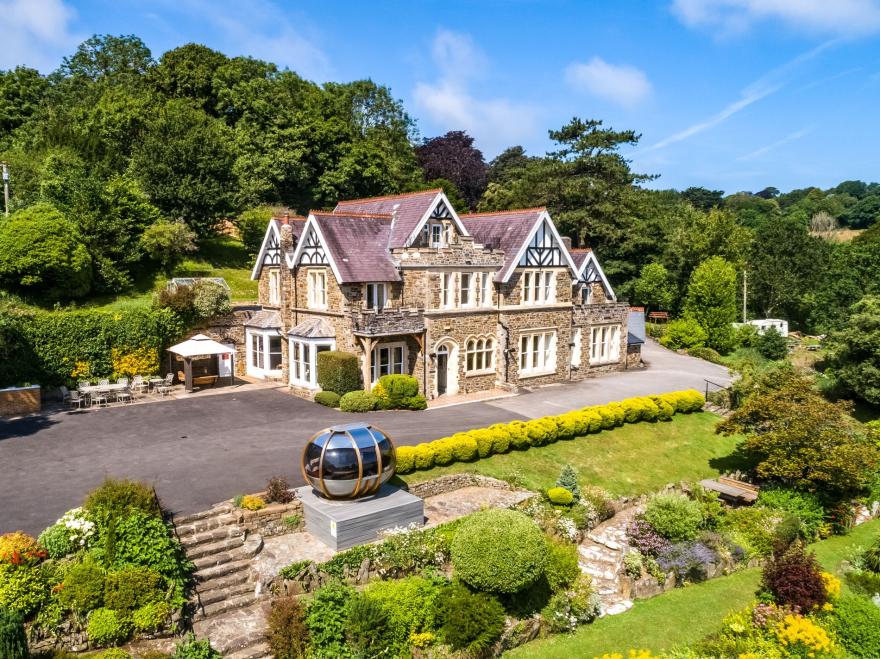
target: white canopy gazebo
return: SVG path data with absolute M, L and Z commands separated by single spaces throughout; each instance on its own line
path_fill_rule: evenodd
M 228 357 L 232 359 L 232 380 L 234 384 L 234 348 L 218 342 L 203 334 L 198 334 L 183 342 L 166 349 L 184 359 L 185 390 L 190 393 L 193 387 L 192 360 L 198 357 L 206 357 L 214 355 Z

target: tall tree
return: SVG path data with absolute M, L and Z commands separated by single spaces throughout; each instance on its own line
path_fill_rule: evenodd
M 215 88 L 215 73 L 229 61 L 227 57 L 221 53 L 201 44 L 189 43 L 165 52 L 161 57 L 158 64 L 150 70 L 149 77 L 151 82 L 161 93 L 170 98 L 189 98 L 197 102 L 206 112 L 213 113 L 217 111 L 217 94 Z
M 733 324 L 737 316 L 736 299 L 736 274 L 733 267 L 721 257 L 714 256 L 708 259 L 698 266 L 691 277 L 684 308 L 686 316 L 695 319 L 706 332 L 708 336 L 706 345 L 723 354 L 729 352 L 733 346 Z
M 481 151 L 473 146 L 474 139 L 463 131 L 451 131 L 442 136 L 426 139 L 416 150 L 416 155 L 426 180 L 442 178 L 451 181 L 461 193 L 470 208 L 474 208 L 478 200 L 486 188 L 488 168 Z
M 19 66 L 12 70 L 6 71 L 0 71 L 0 143 L 35 113 L 46 93 L 48 86 L 48 81 L 37 70 Z
M 150 51 L 140 38 L 134 35 L 94 35 L 79 45 L 73 56 L 65 57 L 59 71 L 61 75 L 72 78 L 96 81 L 104 79 L 116 84 L 124 84 L 140 81 L 154 62 Z
M 661 263 L 650 263 L 643 267 L 639 276 L 632 284 L 632 302 L 644 306 L 646 311 L 657 310 L 670 310 L 675 300 L 677 290 L 667 269 Z
M 526 155 L 523 147 L 518 145 L 507 148 L 490 162 L 488 167 L 487 176 L 489 183 L 505 183 L 516 177 L 534 158 Z
M 853 306 L 845 328 L 831 336 L 828 342 L 832 371 L 850 391 L 869 403 L 880 406 L 880 296 L 866 296 Z
M 692 187 L 686 189 L 681 193 L 682 197 L 698 210 L 707 211 L 722 205 L 723 195 L 723 191 L 719 190 L 712 190 L 702 187 Z

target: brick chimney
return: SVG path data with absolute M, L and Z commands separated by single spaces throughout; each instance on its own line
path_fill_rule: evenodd
M 562 236 L 562 241 L 568 251 L 571 251 L 572 247 L 572 241 L 571 237 L 567 236 Z
M 283 224 L 285 225 L 289 225 L 290 221 L 290 213 L 289 209 L 285 211 L 283 218 Z

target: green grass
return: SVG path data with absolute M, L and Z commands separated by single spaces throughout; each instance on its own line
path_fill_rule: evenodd
M 628 424 L 621 427 L 576 439 L 490 457 L 471 463 L 460 463 L 417 472 L 401 477 L 408 485 L 447 474 L 470 472 L 502 479 L 516 478 L 526 488 L 537 491 L 545 490 L 554 484 L 563 466 L 569 463 L 578 470 L 582 483 L 602 487 L 614 495 L 632 496 L 656 490 L 668 483 L 684 480 L 692 481 L 714 476 L 731 468 L 723 459 L 731 454 L 740 438 L 715 435 L 714 430 L 719 418 L 714 414 L 703 412 L 689 415 L 676 415 L 670 422 Z
M 527 644 L 507 654 L 512 659 L 590 658 L 612 652 L 624 652 L 630 648 L 647 649 L 657 653 L 693 643 L 718 630 L 725 615 L 748 605 L 752 600 L 760 582 L 760 569 L 752 568 L 696 585 L 674 590 L 649 600 L 638 601 L 630 611 L 616 616 L 603 618 L 569 635 L 552 637 Z M 858 527 L 850 535 L 835 537 L 816 543 L 812 547 L 824 569 L 839 574 L 841 561 L 847 558 L 855 547 L 868 545 L 880 532 L 880 520 L 875 520 Z

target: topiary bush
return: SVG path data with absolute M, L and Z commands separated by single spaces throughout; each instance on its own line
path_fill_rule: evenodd
M 99 608 L 90 613 L 86 627 L 86 631 L 91 644 L 99 646 L 117 645 L 127 640 L 131 633 L 132 627 L 130 620 L 119 612 L 105 608 Z
M 523 513 L 510 510 L 487 510 L 475 514 L 465 519 L 452 540 L 451 555 L 455 576 L 478 590 L 496 593 L 514 593 L 533 584 L 543 575 L 547 560 L 546 540 L 538 525 Z
M 268 480 L 265 495 L 266 501 L 270 503 L 288 503 L 295 498 L 286 479 L 280 476 L 274 476 Z
M 350 391 L 342 396 L 340 400 L 340 410 L 347 412 L 358 412 L 356 413 L 368 412 L 377 409 L 378 401 L 376 397 L 370 392 L 357 390 L 355 391 Z
M 105 573 L 98 564 L 90 559 L 74 565 L 68 570 L 58 594 L 58 598 L 61 605 L 72 611 L 83 614 L 103 606 L 104 602 Z
M 547 490 L 547 496 L 550 502 L 555 505 L 568 506 L 572 505 L 574 502 L 574 497 L 571 491 L 563 487 L 554 487 Z
M 406 474 L 412 472 L 415 467 L 415 447 L 409 446 L 401 446 L 395 448 L 396 463 L 395 472 L 401 474 Z
M 642 515 L 643 519 L 649 523 L 655 531 L 665 538 L 673 542 L 681 542 L 695 538 L 703 522 L 702 507 L 696 502 L 681 494 L 658 494 L 652 496 L 649 500 Z
M 707 361 L 717 364 L 722 364 L 722 356 L 714 349 L 704 346 L 698 346 L 687 349 L 687 355 Z
M 860 659 L 866 659 L 880 657 L 880 608 L 867 598 L 855 596 L 842 597 L 835 605 L 830 627 L 834 632 L 839 643 L 846 649 L 850 656 Z
M 415 377 L 403 374 L 392 374 L 382 376 L 372 389 L 372 393 L 377 397 L 379 409 L 424 409 L 421 405 L 425 398 L 419 394 L 419 383 Z
M 567 588 L 572 584 L 580 573 L 578 552 L 576 544 L 554 539 L 549 539 L 547 545 L 547 560 L 545 568 L 545 577 L 550 588 L 554 593 Z
M 306 658 L 309 642 L 309 636 L 308 629 L 305 623 L 305 610 L 297 597 L 290 596 L 274 598 L 267 622 L 267 640 L 273 656 L 277 659 L 302 659 Z
M 314 395 L 314 402 L 330 408 L 335 408 L 339 407 L 341 396 L 333 391 L 320 391 Z
M 562 469 L 555 485 L 558 487 L 564 488 L 570 492 L 575 500 L 579 500 L 581 496 L 577 472 L 570 464 L 566 464 Z
M 340 351 L 322 351 L 317 354 L 317 370 L 316 374 L 317 382 L 322 390 L 335 392 L 342 396 L 350 392 L 362 390 L 360 368 L 356 354 Z
M 427 443 L 414 446 L 414 464 L 415 468 L 424 470 L 432 468 L 434 465 L 434 452 L 432 447 Z
M 463 650 L 473 656 L 479 656 L 490 648 L 500 636 L 504 628 L 505 614 L 503 607 L 494 597 L 483 593 L 472 593 L 460 585 L 453 585 L 442 589 L 438 601 L 438 620 L 443 640 L 455 650 Z
M 28 659 L 29 655 L 26 633 L 21 615 L 14 611 L 0 607 L 0 657 L 7 659 Z

